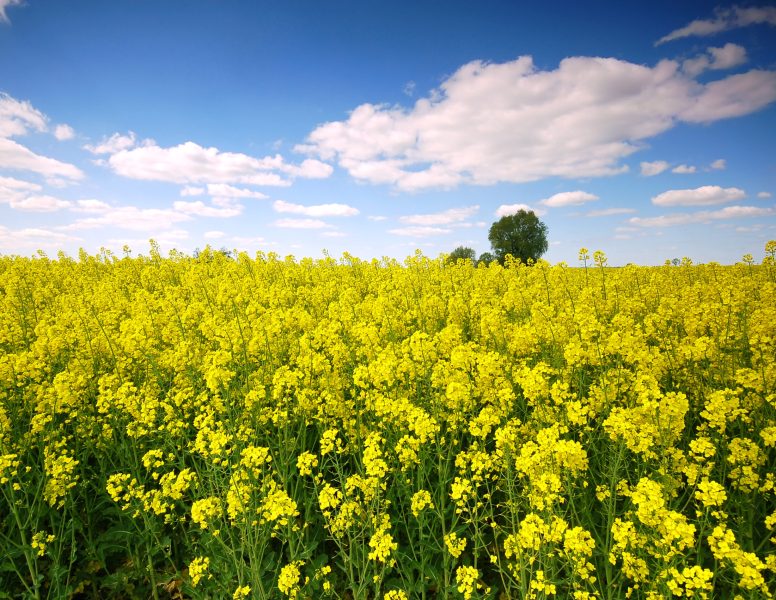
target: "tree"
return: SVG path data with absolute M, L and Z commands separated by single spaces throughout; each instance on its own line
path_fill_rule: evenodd
M 535 261 L 548 250 L 547 234 L 548 228 L 543 222 L 539 220 L 533 211 L 519 210 L 516 214 L 504 216 L 490 227 L 488 238 L 498 261 L 503 262 L 506 255 L 509 254 L 526 263 L 529 259 Z
M 447 260 L 448 263 L 456 263 L 460 259 L 467 259 L 473 263 L 476 261 L 476 254 L 474 250 L 468 247 L 458 246 L 448 255 Z
M 479 257 L 477 263 L 479 264 L 481 263 L 487 266 L 497 258 L 490 252 L 483 252 Z

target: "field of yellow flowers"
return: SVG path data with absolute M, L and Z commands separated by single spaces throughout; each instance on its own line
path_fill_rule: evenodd
M 405 260 L 302 259 L 205 251 L 195 258 L 175 252 L 163 258 L 153 243 L 148 257 L 110 254 L 0 259 L 0 598 L 325 598 L 360 599 L 525 598 L 772 598 L 776 588 L 776 242 L 769 242 L 762 263 L 682 265 L 607 267 L 604 254 L 581 251 L 579 265 L 451 264 L 417 254 Z

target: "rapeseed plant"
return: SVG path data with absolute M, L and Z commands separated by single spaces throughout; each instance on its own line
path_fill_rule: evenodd
M 776 241 L 770 241 L 761 266 L 748 254 L 738 266 L 697 265 L 685 257 L 678 266 L 611 268 L 604 252 L 580 249 L 580 268 L 514 261 L 477 268 L 414 255 L 406 260 L 310 259 L 239 253 L 232 259 L 206 249 L 196 260 L 179 253 L 120 258 L 110 254 L 27 258 L 0 257 L 0 505 L 0 589 L 18 597 L 158 597 L 164 588 L 189 598 L 352 598 L 356 600 L 430 598 L 771 598 L 776 590 Z

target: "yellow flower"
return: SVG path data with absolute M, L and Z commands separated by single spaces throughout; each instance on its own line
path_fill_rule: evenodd
M 418 517 L 421 512 L 427 508 L 433 509 L 434 505 L 431 498 L 430 492 L 426 490 L 420 490 L 414 494 L 411 500 L 411 509 L 414 516 Z
M 459 558 L 465 549 L 467 543 L 467 539 L 463 537 L 459 538 L 455 532 L 451 532 L 444 536 L 444 541 L 448 551 L 454 558 Z
M 188 568 L 193 587 L 197 586 L 203 577 L 212 578 L 208 571 L 209 571 L 210 559 L 207 557 L 197 557 L 190 563 Z
M 191 514 L 192 520 L 199 525 L 202 529 L 206 529 L 217 519 L 221 517 L 222 513 L 222 504 L 220 499 L 216 497 L 210 497 L 195 501 L 192 505 Z
M 379 522 L 377 522 L 377 529 L 373 534 L 369 542 L 370 551 L 367 557 L 371 560 L 384 563 L 388 561 L 390 554 L 398 548 L 398 546 L 389 531 L 391 525 L 390 520 L 387 514 L 383 514 Z
M 297 467 L 301 476 L 305 476 L 312 475 L 312 469 L 318 467 L 318 457 L 309 452 L 303 452 L 297 459 Z
M 475 567 L 469 566 L 459 566 L 456 571 L 456 585 L 457 589 L 463 596 L 465 600 L 469 600 L 477 589 L 483 588 L 483 584 L 479 583 L 480 573 Z
M 278 580 L 278 589 L 286 596 L 290 598 L 295 598 L 300 591 L 299 580 L 301 575 L 300 570 L 304 563 L 304 561 L 295 561 L 284 566 L 281 570 Z

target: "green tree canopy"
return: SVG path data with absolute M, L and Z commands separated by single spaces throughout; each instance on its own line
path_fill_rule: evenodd
M 497 259 L 502 262 L 508 253 L 524 262 L 537 260 L 548 250 L 548 243 L 547 239 L 548 229 L 546 225 L 540 221 L 533 211 L 519 210 L 516 214 L 504 216 L 490 227 L 488 238 Z
M 477 262 L 486 265 L 488 265 L 497 258 L 490 252 L 483 252 L 479 257 Z
M 474 250 L 468 247 L 458 246 L 448 255 L 447 260 L 448 263 L 454 263 L 461 259 L 467 259 L 473 263 L 476 261 L 476 254 Z

